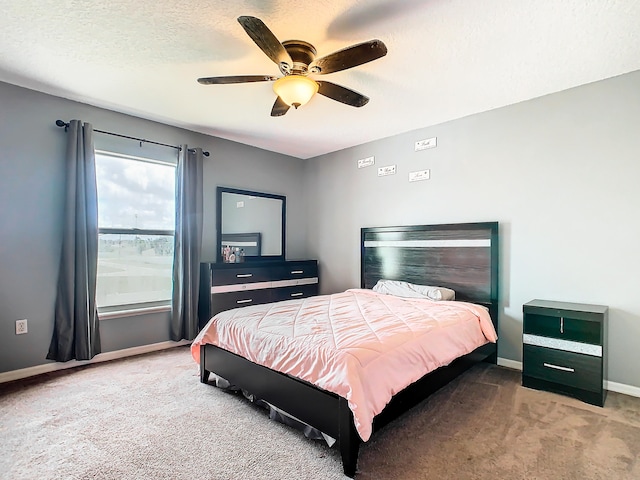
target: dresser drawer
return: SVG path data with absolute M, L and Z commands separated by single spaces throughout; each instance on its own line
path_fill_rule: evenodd
M 249 266 L 244 267 L 213 269 L 211 271 L 212 276 L 211 283 L 212 286 L 228 285 L 236 284 L 261 282 L 271 280 L 273 276 L 273 270 L 268 267 Z
M 602 359 L 597 357 L 530 345 L 524 345 L 523 352 L 523 375 L 595 392 L 601 391 L 603 387 L 602 376 Z
M 259 304 L 263 304 L 272 301 L 270 289 L 261 289 L 259 290 L 252 290 L 215 294 L 211 296 L 211 316 L 223 311 L 241 307 Z
M 279 301 L 303 298 L 314 296 L 318 294 L 318 284 L 312 284 L 310 285 L 303 285 L 286 287 L 275 289 L 273 291 L 272 301 Z
M 318 277 L 318 267 L 316 261 L 309 261 L 299 262 L 291 261 L 279 268 L 278 273 L 278 279 L 286 280 L 293 279 L 298 279 L 314 277 Z

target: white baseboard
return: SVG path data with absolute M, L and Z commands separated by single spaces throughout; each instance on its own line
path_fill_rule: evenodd
M 629 385 L 605 380 L 604 385 L 606 390 L 624 394 L 640 398 L 640 387 L 633 386 Z M 500 357 L 498 357 L 497 364 L 504 367 L 522 371 L 522 362 L 512 360 Z
M 633 386 L 610 381 L 605 381 L 604 385 L 606 390 L 624 394 L 631 396 L 638 397 L 640 398 L 640 387 Z
M 499 356 L 496 363 L 500 366 L 517 370 L 522 371 L 522 362 L 512 360 L 500 357 Z
M 179 342 L 169 341 L 135 347 L 98 354 L 93 359 L 86 361 L 82 361 L 54 362 L 12 371 L 0 373 L 0 383 L 4 383 L 41 374 L 91 364 L 98 363 L 156 351 L 167 349 L 183 345 L 190 345 L 191 341 L 183 340 Z

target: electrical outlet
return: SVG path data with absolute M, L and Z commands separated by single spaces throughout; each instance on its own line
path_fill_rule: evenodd
M 28 333 L 28 330 L 27 319 L 23 319 L 21 320 L 16 320 L 15 329 L 16 336 L 17 335 L 24 334 Z

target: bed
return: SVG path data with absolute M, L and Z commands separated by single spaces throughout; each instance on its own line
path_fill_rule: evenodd
M 359 323 L 356 312 L 368 309 L 369 302 L 381 303 L 396 316 L 404 315 L 403 322 L 416 320 L 415 309 L 427 312 L 425 304 L 431 304 L 429 312 L 435 322 L 448 325 L 449 320 L 431 311 L 469 311 L 482 322 L 483 315 L 493 331 L 497 331 L 498 297 L 498 222 L 364 228 L 361 232 L 361 287 L 329 296 L 321 296 L 222 312 L 208 325 L 226 323 L 236 330 L 233 318 L 247 322 L 249 317 L 270 313 L 272 317 L 259 317 L 263 325 L 281 318 L 283 325 L 273 324 L 275 330 L 284 328 L 284 312 L 295 312 L 307 307 L 317 315 L 326 310 L 345 312 L 343 320 Z M 367 353 L 352 363 L 360 366 L 374 362 L 376 370 L 362 370 L 363 389 L 352 380 L 348 379 L 346 389 L 332 381 L 334 377 L 344 377 L 341 363 L 332 363 L 336 352 L 315 351 L 315 358 L 322 359 L 322 366 L 330 365 L 318 379 L 308 380 L 307 368 L 299 368 L 300 361 L 292 360 L 293 369 L 286 370 L 287 360 L 295 359 L 294 346 L 285 339 L 274 342 L 281 349 L 270 355 L 256 337 L 247 340 L 244 350 L 230 341 L 233 336 L 220 329 L 213 334 L 205 327 L 192 346 L 192 352 L 200 365 L 200 380 L 207 384 L 212 373 L 311 427 L 338 441 L 345 475 L 352 477 L 356 474 L 359 447 L 363 440 L 480 361 L 495 362 L 497 357 L 497 341 L 489 336 L 465 350 L 461 357 L 445 359 L 438 368 L 423 366 L 425 372 L 416 376 L 416 365 L 423 362 L 410 362 L 415 379 L 387 399 L 375 399 L 367 385 L 374 377 L 373 372 L 391 371 L 382 360 L 370 356 L 369 347 L 358 349 Z M 382 280 L 443 287 L 455 291 L 455 302 L 405 299 L 372 291 Z M 314 349 L 317 338 L 322 336 L 324 317 L 318 316 L 306 326 L 311 334 L 316 327 L 318 335 L 308 335 L 304 340 Z M 333 318 L 325 323 L 330 326 L 335 344 L 353 336 L 348 332 L 340 338 L 340 326 Z M 286 359 L 273 368 L 263 359 L 268 357 Z M 416 334 L 404 334 L 414 347 Z M 362 407 L 364 403 L 375 404 L 371 413 Z M 386 354 L 384 362 L 400 360 Z M 295 328 L 305 328 L 305 322 L 294 323 Z M 344 358 L 353 358 L 353 351 L 348 351 Z M 430 355 L 413 351 L 410 355 Z M 371 320 L 364 319 L 365 324 L 371 326 Z M 348 346 L 358 348 L 356 341 Z M 398 337 L 388 336 L 393 343 Z M 439 337 L 437 344 L 441 344 L 444 337 Z

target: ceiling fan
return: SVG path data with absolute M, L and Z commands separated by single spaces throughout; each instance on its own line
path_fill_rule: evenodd
M 268 57 L 279 66 L 282 77 L 258 75 L 224 76 L 198 78 L 198 82 L 205 85 L 243 83 L 270 81 L 275 82 L 273 88 L 278 96 L 272 108 L 271 116 L 282 116 L 293 106 L 297 108 L 309 101 L 314 94 L 318 93 L 339 102 L 356 107 L 363 107 L 370 99 L 355 91 L 328 81 L 316 81 L 308 77 L 309 74 L 322 75 L 344 70 L 370 62 L 386 55 L 388 50 L 381 40 L 373 40 L 354 45 L 317 59 L 315 47 L 307 42 L 299 40 L 291 40 L 280 42 L 264 23 L 259 18 L 248 16 L 239 16 L 238 21 L 249 36 Z

